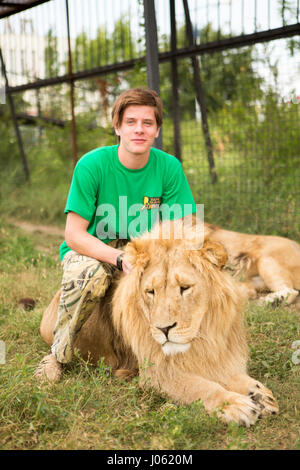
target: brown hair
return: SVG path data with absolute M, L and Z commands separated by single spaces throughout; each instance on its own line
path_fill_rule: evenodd
M 133 105 L 148 106 L 153 106 L 156 120 L 156 122 L 159 129 L 161 127 L 163 118 L 162 113 L 162 102 L 158 94 L 154 90 L 141 88 L 135 88 L 122 92 L 116 100 L 113 106 L 112 113 L 112 124 L 114 128 L 119 128 L 121 125 L 125 109 L 129 106 Z

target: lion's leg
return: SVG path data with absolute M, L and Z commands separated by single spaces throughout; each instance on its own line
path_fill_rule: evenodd
M 218 416 L 227 423 L 231 421 L 247 426 L 253 425 L 261 414 L 261 408 L 250 395 L 246 396 L 226 389 L 217 383 L 203 378 L 197 375 L 187 374 L 181 374 L 176 377 L 172 376 L 172 385 L 170 385 L 170 378 L 165 377 L 159 380 L 159 388 L 175 400 L 182 403 L 189 403 L 201 399 L 207 412 L 210 413 L 216 411 Z
M 232 377 L 226 384 L 226 388 L 237 393 L 251 397 L 261 408 L 261 413 L 262 415 L 278 413 L 279 409 L 276 401 L 271 391 L 267 388 L 260 382 L 252 378 L 246 374 L 239 374 Z
M 43 339 L 50 347 L 53 341 L 53 332 L 57 319 L 57 313 L 60 299 L 61 295 L 61 289 L 59 289 L 44 312 L 41 322 L 40 328 L 40 332 Z
M 267 304 L 276 302 L 285 300 L 289 305 L 294 301 L 298 294 L 298 291 L 294 289 L 292 281 L 290 277 L 290 273 L 279 264 L 274 258 L 270 257 L 264 257 L 259 260 L 258 266 L 258 270 L 259 274 L 263 279 L 267 287 L 272 293 L 265 297 L 261 299 L 261 303 Z
M 243 281 L 245 282 L 241 282 L 241 290 L 242 288 L 245 294 L 248 299 L 255 299 L 257 296 L 257 292 L 254 285 L 253 285 L 251 281 Z
M 253 287 L 257 292 L 261 292 L 267 290 L 267 287 L 263 279 L 259 276 L 254 276 L 249 279 L 248 279 L 247 283 Z
M 259 292 L 264 292 L 269 290 L 264 281 L 260 276 L 252 276 L 254 277 L 249 277 L 244 281 L 240 283 L 243 285 L 247 295 L 249 299 L 256 299 Z

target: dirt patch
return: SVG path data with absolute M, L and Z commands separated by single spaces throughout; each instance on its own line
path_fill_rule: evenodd
M 12 220 L 7 221 L 11 224 L 16 226 L 26 231 L 31 233 L 35 232 L 39 232 L 51 235 L 55 235 L 60 236 L 64 239 L 64 229 L 59 228 L 59 227 L 36 224 L 31 224 L 33 223 L 28 222 L 13 220 Z

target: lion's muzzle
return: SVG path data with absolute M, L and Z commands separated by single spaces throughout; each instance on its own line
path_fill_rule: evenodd
M 176 343 L 169 341 L 168 341 L 163 344 L 162 349 L 165 355 L 174 355 L 180 353 L 184 353 L 189 349 L 190 345 L 190 343 L 186 343 L 184 344 L 180 343 Z
M 167 339 L 168 339 L 168 335 L 170 330 L 175 327 L 177 326 L 177 322 L 172 323 L 174 324 L 164 327 L 159 327 L 157 326 L 156 328 L 162 331 L 164 334 L 166 338 Z
M 177 322 L 175 322 L 167 326 L 155 326 L 152 330 L 152 336 L 157 342 L 161 344 L 163 351 L 165 355 L 173 355 L 179 353 L 183 353 L 188 350 L 190 346 L 190 342 L 181 342 L 181 338 L 176 333 Z

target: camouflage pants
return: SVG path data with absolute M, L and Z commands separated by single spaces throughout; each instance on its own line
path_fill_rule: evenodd
M 69 363 L 72 359 L 74 342 L 81 328 L 92 312 L 97 301 L 104 296 L 111 283 L 116 267 L 108 263 L 101 262 L 93 258 L 88 257 L 71 250 L 64 257 L 62 265 L 63 269 L 62 286 L 62 291 L 58 310 L 57 321 L 54 330 L 54 338 L 51 351 L 59 363 Z M 115 248 L 122 248 L 127 242 L 127 240 L 115 240 L 109 244 Z

